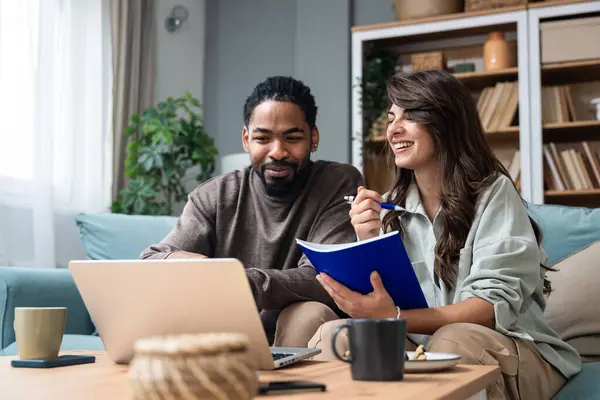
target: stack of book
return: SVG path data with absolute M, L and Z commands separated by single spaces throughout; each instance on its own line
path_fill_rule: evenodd
M 577 120 L 577 118 L 571 94 L 571 87 L 567 85 L 561 85 L 559 86 L 546 86 L 542 87 L 542 122 L 543 124 L 568 122 Z
M 486 132 L 490 132 L 499 131 L 510 126 L 515 118 L 518 106 L 518 82 L 498 82 L 495 86 L 484 88 L 478 100 L 477 105 L 478 110 L 483 127 Z
M 582 151 L 572 148 L 567 148 L 561 151 L 557 150 L 555 143 L 544 144 L 543 148 L 545 163 L 544 174 L 544 178 L 546 185 L 549 190 L 563 191 L 568 190 L 583 190 L 600 188 L 600 161 L 598 155 L 587 141 L 580 142 Z

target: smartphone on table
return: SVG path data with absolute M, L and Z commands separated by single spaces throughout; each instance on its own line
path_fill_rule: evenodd
M 283 381 L 261 382 L 259 386 L 258 393 L 261 394 L 275 394 L 295 392 L 314 391 L 326 391 L 326 385 L 320 383 L 308 381 L 300 380 L 294 381 Z

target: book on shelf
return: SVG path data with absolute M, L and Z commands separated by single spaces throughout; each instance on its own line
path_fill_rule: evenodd
M 571 87 L 568 85 L 557 85 L 553 86 L 542 86 L 542 123 L 544 124 L 569 122 L 578 120 L 577 118 L 571 93 Z
M 500 130 L 511 126 L 516 114 L 518 106 L 518 82 L 498 82 L 495 86 L 484 88 L 477 102 L 477 107 L 483 127 L 486 132 L 491 132 Z
M 544 164 L 544 180 L 548 189 L 558 191 L 596 189 L 600 188 L 600 158 L 597 152 L 594 151 L 588 142 L 584 141 L 579 143 L 581 150 L 572 147 L 559 151 L 554 143 L 543 144 Z

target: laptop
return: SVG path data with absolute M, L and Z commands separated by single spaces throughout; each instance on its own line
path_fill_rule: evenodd
M 230 332 L 246 334 L 249 340 L 249 354 L 257 370 L 270 370 L 282 367 L 319 354 L 321 349 L 270 347 L 258 311 L 243 265 L 236 259 L 168 259 L 164 260 L 100 260 L 70 261 L 69 267 L 76 285 L 104 344 L 105 350 L 111 360 L 119 364 L 127 364 L 133 358 L 135 341 L 140 338 L 162 335 L 193 333 Z

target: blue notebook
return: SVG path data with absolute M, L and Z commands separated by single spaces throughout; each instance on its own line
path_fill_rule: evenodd
M 296 239 L 298 244 L 317 271 L 325 273 L 354 291 L 364 294 L 370 293 L 373 289 L 370 280 L 370 274 L 376 270 L 380 274 L 383 284 L 397 306 L 401 309 L 407 309 L 428 308 L 427 303 L 409 258 L 404 247 L 399 232 L 392 232 L 371 239 L 345 244 L 318 244 Z

